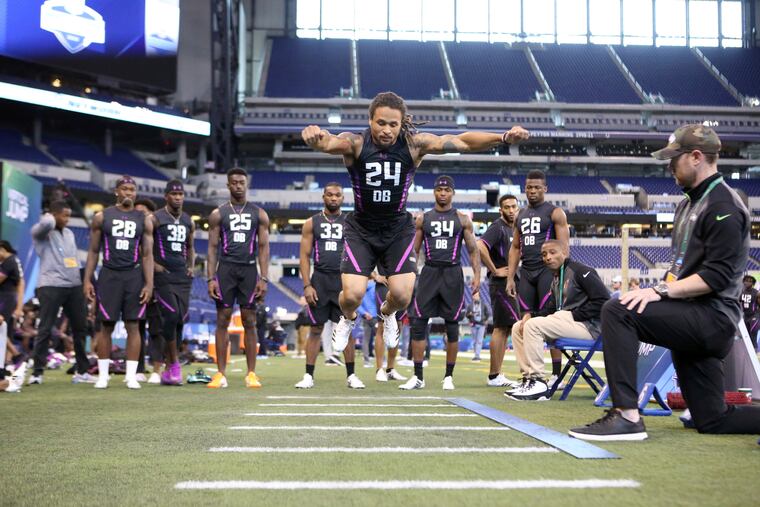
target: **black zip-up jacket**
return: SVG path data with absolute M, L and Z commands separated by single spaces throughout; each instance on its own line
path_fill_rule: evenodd
M 675 225 L 679 224 L 680 217 L 690 214 L 688 219 L 695 222 L 677 278 L 682 280 L 693 274 L 698 274 L 714 292 L 692 299 L 696 301 L 707 302 L 712 307 L 729 317 L 733 322 L 738 323 L 742 315 L 739 299 L 742 289 L 742 278 L 747 265 L 750 239 L 749 234 L 751 222 L 748 211 L 735 192 L 724 182 L 717 184 L 701 203 L 697 204 L 712 182 L 722 176 L 717 172 L 692 189 L 686 191 L 686 199 L 680 202 L 675 213 Z M 680 250 L 679 231 L 674 229 L 672 248 L 676 255 Z
M 559 310 L 571 311 L 574 321 L 583 323 L 587 328 L 592 336 L 596 338 L 601 332 L 600 324 L 601 308 L 610 297 L 609 292 L 595 269 L 572 260 L 568 257 L 564 263 L 564 288 L 562 294 L 562 306 L 556 304 L 559 296 L 559 271 L 555 272 L 551 287 L 552 296 L 542 310 L 538 311 L 535 316 L 547 316 Z

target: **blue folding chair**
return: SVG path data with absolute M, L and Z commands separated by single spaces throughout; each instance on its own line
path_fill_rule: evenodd
M 566 338 L 558 338 L 551 345 L 562 353 L 568 360 L 549 392 L 549 397 L 552 397 L 572 368 L 573 372 L 566 384 L 559 399 L 565 400 L 580 377 L 598 394 L 605 387 L 605 382 L 589 363 L 595 352 L 602 350 L 602 337 L 600 336 L 594 340 L 589 340 Z M 585 355 L 580 354 L 585 351 Z

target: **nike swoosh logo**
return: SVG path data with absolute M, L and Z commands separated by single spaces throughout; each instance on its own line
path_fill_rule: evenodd
M 590 271 L 588 272 L 581 276 L 584 278 L 586 278 L 590 273 Z
M 731 214 L 728 214 L 724 215 L 717 215 L 716 217 L 716 221 L 721 221 L 730 216 L 731 216 Z

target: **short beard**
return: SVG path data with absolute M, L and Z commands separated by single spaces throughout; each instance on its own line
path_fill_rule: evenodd
M 130 198 L 124 198 L 118 203 L 122 206 L 128 208 L 132 208 L 134 205 L 134 201 Z
M 330 213 L 334 213 L 340 210 L 341 205 L 330 205 L 326 204 L 325 207 Z

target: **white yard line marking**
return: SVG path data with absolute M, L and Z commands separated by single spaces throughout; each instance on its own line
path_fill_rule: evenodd
M 575 480 L 558 480 L 543 479 L 539 480 L 504 480 L 486 481 L 482 480 L 462 481 L 188 481 L 175 484 L 175 489 L 210 490 L 226 490 L 231 489 L 254 490 L 411 490 L 417 489 L 434 490 L 476 490 L 547 489 L 598 489 L 621 488 L 638 488 L 640 483 L 630 479 L 612 480 L 595 479 Z
M 272 413 L 246 413 L 245 416 L 260 417 L 480 417 L 479 415 L 470 413 L 462 414 L 426 413 L 336 413 L 324 413 L 314 412 L 308 413 L 274 412 Z
M 268 395 L 266 399 L 306 399 L 325 400 L 329 399 L 340 400 L 356 400 L 360 399 L 383 400 L 398 400 L 402 399 L 417 400 L 440 400 L 444 397 L 436 396 L 410 396 L 406 395 L 392 396 L 363 396 L 359 395 L 355 396 L 351 395 L 326 396 L 312 395 L 281 395 L 277 396 L 273 395 Z
M 211 447 L 208 452 L 225 453 L 350 453 L 364 453 L 375 454 L 379 453 L 440 454 L 485 453 L 559 453 L 557 449 L 550 447 L 434 447 L 427 448 L 396 447 Z
M 268 407 L 416 407 L 459 408 L 455 405 L 446 403 L 442 404 L 405 404 L 381 403 L 377 404 L 361 403 L 262 403 L 257 406 Z
M 318 426 L 315 425 L 311 426 L 232 426 L 228 428 L 231 430 L 305 430 L 328 431 L 433 431 L 510 431 L 510 428 L 503 426 L 498 426 L 494 427 L 488 426 Z

